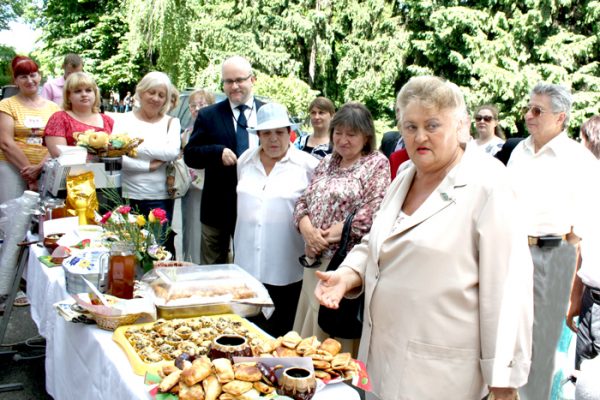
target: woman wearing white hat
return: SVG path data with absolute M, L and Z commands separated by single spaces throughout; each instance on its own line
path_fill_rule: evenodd
M 239 158 L 237 166 L 238 181 L 237 190 L 237 219 L 234 238 L 235 263 L 246 270 L 265 285 L 275 305 L 275 311 L 268 320 L 261 315 L 251 320 L 274 337 L 281 336 L 291 330 L 302 285 L 303 269 L 298 263 L 298 257 L 304 253 L 304 240 L 294 225 L 293 214 L 295 203 L 311 181 L 312 173 L 318 163 L 317 159 L 291 145 L 290 138 L 290 121 L 285 107 L 276 103 L 269 103 L 259 109 L 257 115 L 257 126 L 254 130 L 257 134 L 261 145 L 257 148 L 248 150 Z

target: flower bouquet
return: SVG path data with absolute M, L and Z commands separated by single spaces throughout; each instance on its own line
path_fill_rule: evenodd
M 83 132 L 77 132 L 73 134 L 74 139 L 77 140 L 77 145 L 86 148 L 88 153 L 97 155 L 100 157 L 119 157 L 125 155 L 132 157 L 136 156 L 137 147 L 144 141 L 140 138 L 130 138 L 128 134 L 116 134 L 112 135 L 102 131 L 87 130 Z
M 119 205 L 112 211 L 106 212 L 98 221 L 99 225 L 103 226 L 107 233 L 107 238 L 116 242 L 126 243 L 132 247 L 136 257 L 145 272 L 149 271 L 153 266 L 154 261 L 170 260 L 171 255 L 163 246 L 171 229 L 170 229 L 166 215 L 166 211 L 159 208 L 152 209 L 147 217 L 143 215 L 134 213 L 132 209 L 129 205 Z

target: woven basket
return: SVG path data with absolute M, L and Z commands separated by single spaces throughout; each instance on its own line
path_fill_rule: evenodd
M 128 154 L 132 150 L 139 146 L 145 139 L 139 138 L 134 138 L 127 144 L 123 148 L 119 149 L 106 149 L 98 150 L 98 156 L 103 157 L 119 157 Z
M 93 313 L 92 315 L 98 326 L 102 329 L 112 331 L 119 327 L 119 326 L 132 324 L 144 315 L 141 313 L 121 315 L 119 316 L 105 316 Z

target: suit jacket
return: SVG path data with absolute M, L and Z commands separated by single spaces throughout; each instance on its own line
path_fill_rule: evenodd
M 486 385 L 502 387 L 519 387 L 526 382 L 530 365 L 533 304 L 532 263 L 525 234 L 514 211 L 515 201 L 504 167 L 497 161 L 470 145 L 460 162 L 411 216 L 398 216 L 416 171 L 414 164 L 401 172 L 390 187 L 368 235 L 349 254 L 342 264 L 357 271 L 364 281 L 365 311 L 359 358 L 365 362 L 376 394 L 385 400 L 422 400 L 443 398 L 469 400 L 480 400 L 486 391 Z
M 190 140 L 184 149 L 184 161 L 189 167 L 197 169 L 205 169 L 205 179 L 202 197 L 200 219 L 202 223 L 214 227 L 227 230 L 233 234 L 236 218 L 236 192 L 237 178 L 236 165 L 230 166 L 224 166 L 222 162 L 223 149 L 228 148 L 235 152 L 237 143 L 233 120 L 233 114 L 228 99 L 204 108 L 199 111 Z M 255 107 L 257 111 L 264 103 L 255 99 Z
M 380 151 L 389 159 L 391 154 L 394 152 L 399 139 L 400 139 L 400 133 L 397 131 L 390 131 L 383 134 L 380 146 Z

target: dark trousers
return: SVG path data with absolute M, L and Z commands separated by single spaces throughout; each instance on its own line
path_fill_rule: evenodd
M 201 254 L 200 256 L 202 265 L 223 264 L 230 263 L 232 262 L 232 258 L 229 253 L 233 233 L 227 229 L 214 227 L 202 223 L 201 238 Z
M 600 289 L 594 289 L 586 286 L 582 298 L 582 307 L 579 319 L 576 348 L 575 368 L 579 370 L 583 360 L 595 358 L 600 352 Z
M 149 212 L 156 208 L 160 208 L 166 211 L 167 217 L 169 224 L 172 224 L 173 220 L 174 204 L 174 199 L 146 200 L 128 199 L 129 204 L 135 212 L 138 212 L 148 218 Z M 176 259 L 176 254 L 174 240 L 176 233 L 171 230 L 164 244 L 165 249 L 172 254 L 172 259 Z
M 264 284 L 275 306 L 275 311 L 268 320 L 261 313 L 255 317 L 247 318 L 252 322 L 271 335 L 276 338 L 283 335 L 292 330 L 296 311 L 302 286 L 302 281 L 287 285 L 279 286 Z

